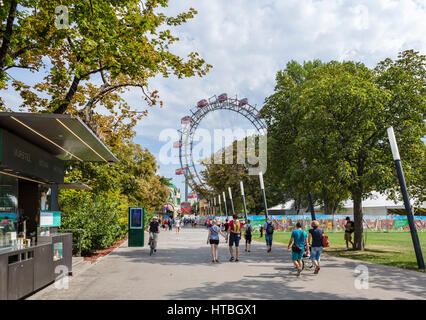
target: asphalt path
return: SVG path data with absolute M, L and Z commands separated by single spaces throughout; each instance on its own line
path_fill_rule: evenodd
M 210 246 L 206 244 L 207 232 L 206 228 L 197 228 L 185 227 L 178 234 L 174 230 L 160 233 L 158 250 L 153 256 L 149 256 L 149 247 L 128 247 L 127 242 L 94 264 L 87 265 L 84 270 L 70 277 L 69 286 L 65 289 L 52 285 L 27 298 L 31 300 L 87 300 L 110 299 L 153 299 L 157 300 L 216 299 L 324 299 L 329 300 L 346 299 L 426 299 L 426 274 L 408 270 L 323 255 L 321 269 L 318 275 L 313 274 L 313 269 L 305 269 L 298 278 L 291 261 L 291 254 L 285 246 L 274 244 L 271 252 L 267 253 L 264 243 L 254 242 L 250 253 L 244 251 L 244 241 L 241 242 L 240 262 L 228 262 L 230 256 L 227 245 L 222 237 L 219 247 L 219 263 L 211 263 Z

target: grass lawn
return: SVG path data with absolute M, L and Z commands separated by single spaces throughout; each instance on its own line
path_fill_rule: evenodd
M 330 247 L 324 249 L 325 253 L 335 256 L 360 260 L 380 264 L 409 269 L 418 270 L 417 261 L 415 255 L 410 232 L 393 232 L 389 233 L 373 232 L 366 232 L 365 251 L 343 250 L 346 248 L 343 231 L 334 233 L 329 232 L 325 234 L 329 236 Z M 273 241 L 288 244 L 291 232 L 274 232 Z M 418 232 L 420 242 L 424 257 L 426 257 L 426 232 Z M 253 235 L 253 240 L 264 242 L 264 238 L 260 238 L 259 233 Z

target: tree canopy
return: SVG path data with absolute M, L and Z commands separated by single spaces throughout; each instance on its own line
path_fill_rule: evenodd
M 424 122 L 426 105 L 424 84 L 426 80 L 425 73 L 426 57 L 410 50 L 400 53 L 397 60 L 385 59 L 373 70 L 358 62 L 310 62 L 300 65 L 295 62 L 289 63 L 284 71 L 278 73 L 275 93 L 266 99 L 262 113 L 267 120 L 270 143 L 268 147 L 268 176 L 273 176 L 291 191 L 302 194 L 311 190 L 322 203 L 331 202 L 333 207 L 350 196 L 354 202 L 355 236 L 355 248 L 363 250 L 362 225 L 362 200 L 370 195 L 373 190 L 385 193 L 395 198 L 399 187 L 386 131 L 386 127 L 393 126 L 396 132 L 407 181 L 411 195 L 424 202 L 425 190 L 425 162 L 426 148 L 422 138 L 426 133 Z

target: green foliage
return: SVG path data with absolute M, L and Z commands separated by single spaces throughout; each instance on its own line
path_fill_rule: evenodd
M 399 187 L 386 130 L 390 126 L 394 127 L 400 148 L 402 161 L 408 186 L 412 195 L 424 202 L 425 186 L 425 165 L 426 147 L 422 139 L 426 134 L 424 122 L 426 107 L 426 93 L 424 85 L 426 81 L 426 57 L 410 50 L 401 53 L 396 61 L 387 58 L 374 69 L 370 69 L 361 63 L 332 61 L 328 63 L 311 62 L 300 66 L 295 62 L 290 62 L 285 70 L 278 73 L 275 93 L 266 99 L 262 112 L 268 124 L 268 176 L 285 187 L 285 191 L 297 195 L 304 195 L 310 189 L 324 205 L 329 204 L 329 208 L 336 208 L 341 201 L 351 196 L 354 202 L 354 214 L 356 227 L 355 238 L 355 247 L 362 250 L 362 200 L 370 195 L 372 191 L 388 193 L 390 197 L 396 197 Z
M 231 151 L 233 156 L 232 164 L 225 164 L 226 151 L 221 154 L 222 164 L 215 164 L 215 157 L 219 157 L 216 155 L 211 155 L 210 164 L 206 161 L 201 162 L 205 168 L 201 173 L 204 180 L 210 188 L 209 190 L 200 190 L 208 200 L 216 196 L 220 195 L 224 192 L 227 199 L 228 210 L 228 214 L 231 214 L 231 206 L 229 199 L 228 187 L 230 187 L 232 192 L 235 212 L 238 214 L 244 214 L 241 192 L 240 181 L 243 181 L 245 194 L 246 205 L 248 214 L 259 214 L 264 211 L 263 201 L 259 186 L 259 179 L 257 175 L 248 175 L 248 161 L 244 161 L 245 164 L 237 164 L 238 150 L 238 141 L 234 141 L 232 145 L 228 147 Z M 257 142 L 255 147 L 259 148 Z M 218 151 L 219 155 L 222 151 Z M 218 199 L 216 203 L 218 207 Z
M 96 250 L 105 248 L 113 244 L 119 239 L 123 238 L 127 233 L 128 218 L 127 217 L 128 208 L 126 198 L 117 192 L 102 192 L 96 193 L 84 191 L 64 190 L 60 194 L 59 201 L 62 213 L 62 228 L 67 229 L 84 229 L 82 240 L 82 254 L 88 254 Z

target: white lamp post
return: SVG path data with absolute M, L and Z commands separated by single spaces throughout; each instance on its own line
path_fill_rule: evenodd
M 399 181 L 403 197 L 407 218 L 409 224 L 411 235 L 419 269 L 425 269 L 425 266 L 424 262 L 421 248 L 411 208 L 404 176 L 401 162 L 397 144 L 396 139 L 394 133 L 393 127 L 388 127 L 387 131 L 392 152 L 396 167 Z
M 264 204 L 265 210 L 265 218 L 268 219 L 268 213 L 267 206 L 266 195 L 264 185 L 263 178 L 263 174 L 261 170 L 259 173 L 260 188 L 261 187 Z
M 228 187 L 229 196 L 231 204 L 232 211 L 232 215 L 235 215 L 234 205 L 233 202 L 231 189 L 232 188 Z
M 245 198 L 243 182 L 241 180 L 240 183 L 242 197 L 244 212 L 246 223 L 247 225 L 247 219 L 248 221 L 247 214 Z

